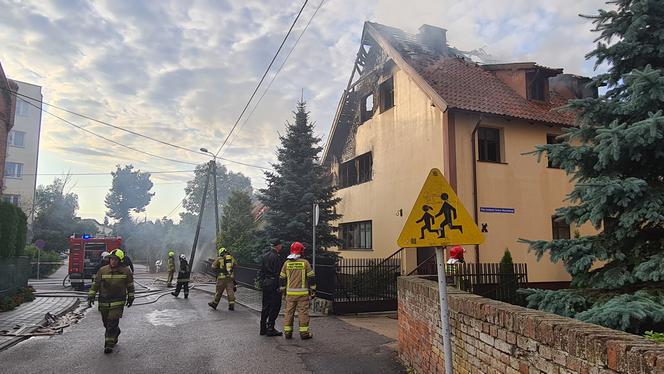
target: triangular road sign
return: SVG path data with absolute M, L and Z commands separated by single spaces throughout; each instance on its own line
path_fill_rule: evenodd
M 457 196 L 455 192 L 439 170 L 434 167 L 430 172 L 406 221 L 397 242 L 400 247 L 440 247 L 454 245 L 461 245 L 480 244 L 485 240 L 479 229 Z

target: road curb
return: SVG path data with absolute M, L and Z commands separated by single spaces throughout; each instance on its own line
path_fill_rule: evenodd
M 19 336 L 11 339 L 4 343 L 0 343 L 0 351 L 5 350 L 21 342 L 30 338 L 29 336 Z M 59 312 L 55 314 L 51 314 L 56 318 L 68 313 L 76 308 L 80 303 L 80 298 L 76 298 L 75 302 L 70 306 Z M 35 331 L 43 325 L 46 321 L 46 316 L 36 324 L 32 326 L 21 332 L 23 334 L 29 334 Z

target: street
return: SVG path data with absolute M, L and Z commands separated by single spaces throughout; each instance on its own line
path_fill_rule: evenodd
M 222 300 L 218 311 L 213 311 L 207 304 L 212 298 L 211 294 L 193 289 L 187 301 L 181 296 L 176 299 L 167 293 L 155 302 L 156 297 L 138 298 L 135 305 L 125 310 L 120 326 L 122 332 L 118 346 L 112 354 L 103 354 L 104 329 L 96 305 L 86 312 L 85 318 L 59 335 L 51 337 L 34 337 L 0 353 L 0 373 L 95 373 L 108 372 L 131 373 L 180 373 L 185 371 L 203 373 L 399 373 L 405 371 L 396 360 L 396 353 L 384 346 L 394 340 L 365 329 L 351 325 L 335 317 L 319 317 L 312 320 L 313 340 L 301 341 L 297 336 L 289 342 L 282 337 L 271 338 L 258 335 L 259 313 L 239 305 L 233 313 L 226 310 L 226 301 Z M 140 283 L 147 284 L 150 278 L 139 275 Z

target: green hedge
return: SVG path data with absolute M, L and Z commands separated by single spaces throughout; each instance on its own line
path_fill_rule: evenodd
M 7 202 L 0 202 L 0 257 L 11 257 L 21 255 L 26 242 L 27 228 L 27 217 L 21 209 Z
M 59 253 L 47 249 L 41 250 L 38 258 L 38 248 L 34 245 L 25 246 L 24 255 L 30 258 L 31 264 L 31 278 L 37 278 L 37 266 L 35 263 L 39 257 L 40 262 L 51 263 L 51 264 L 41 264 L 39 268 L 39 275 L 41 278 L 48 277 L 59 269 L 63 264 L 52 264 L 55 262 L 62 262 Z

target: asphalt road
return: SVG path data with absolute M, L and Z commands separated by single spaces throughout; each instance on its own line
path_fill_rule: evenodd
M 270 338 L 258 335 L 259 314 L 238 305 L 235 312 L 227 311 L 224 299 L 216 312 L 206 305 L 213 296 L 193 290 L 188 300 L 167 295 L 152 304 L 127 308 L 120 324 L 122 331 L 119 344 L 112 354 L 103 354 L 103 326 L 95 305 L 79 323 L 65 330 L 61 336 L 32 338 L 0 353 L 0 373 L 263 373 L 401 373 L 405 371 L 397 361 L 394 352 L 382 345 L 394 340 L 331 317 L 316 318 L 312 320 L 313 340 L 302 341 L 298 338 L 288 341 L 280 337 Z M 136 303 L 144 303 L 146 299 L 138 299 Z

